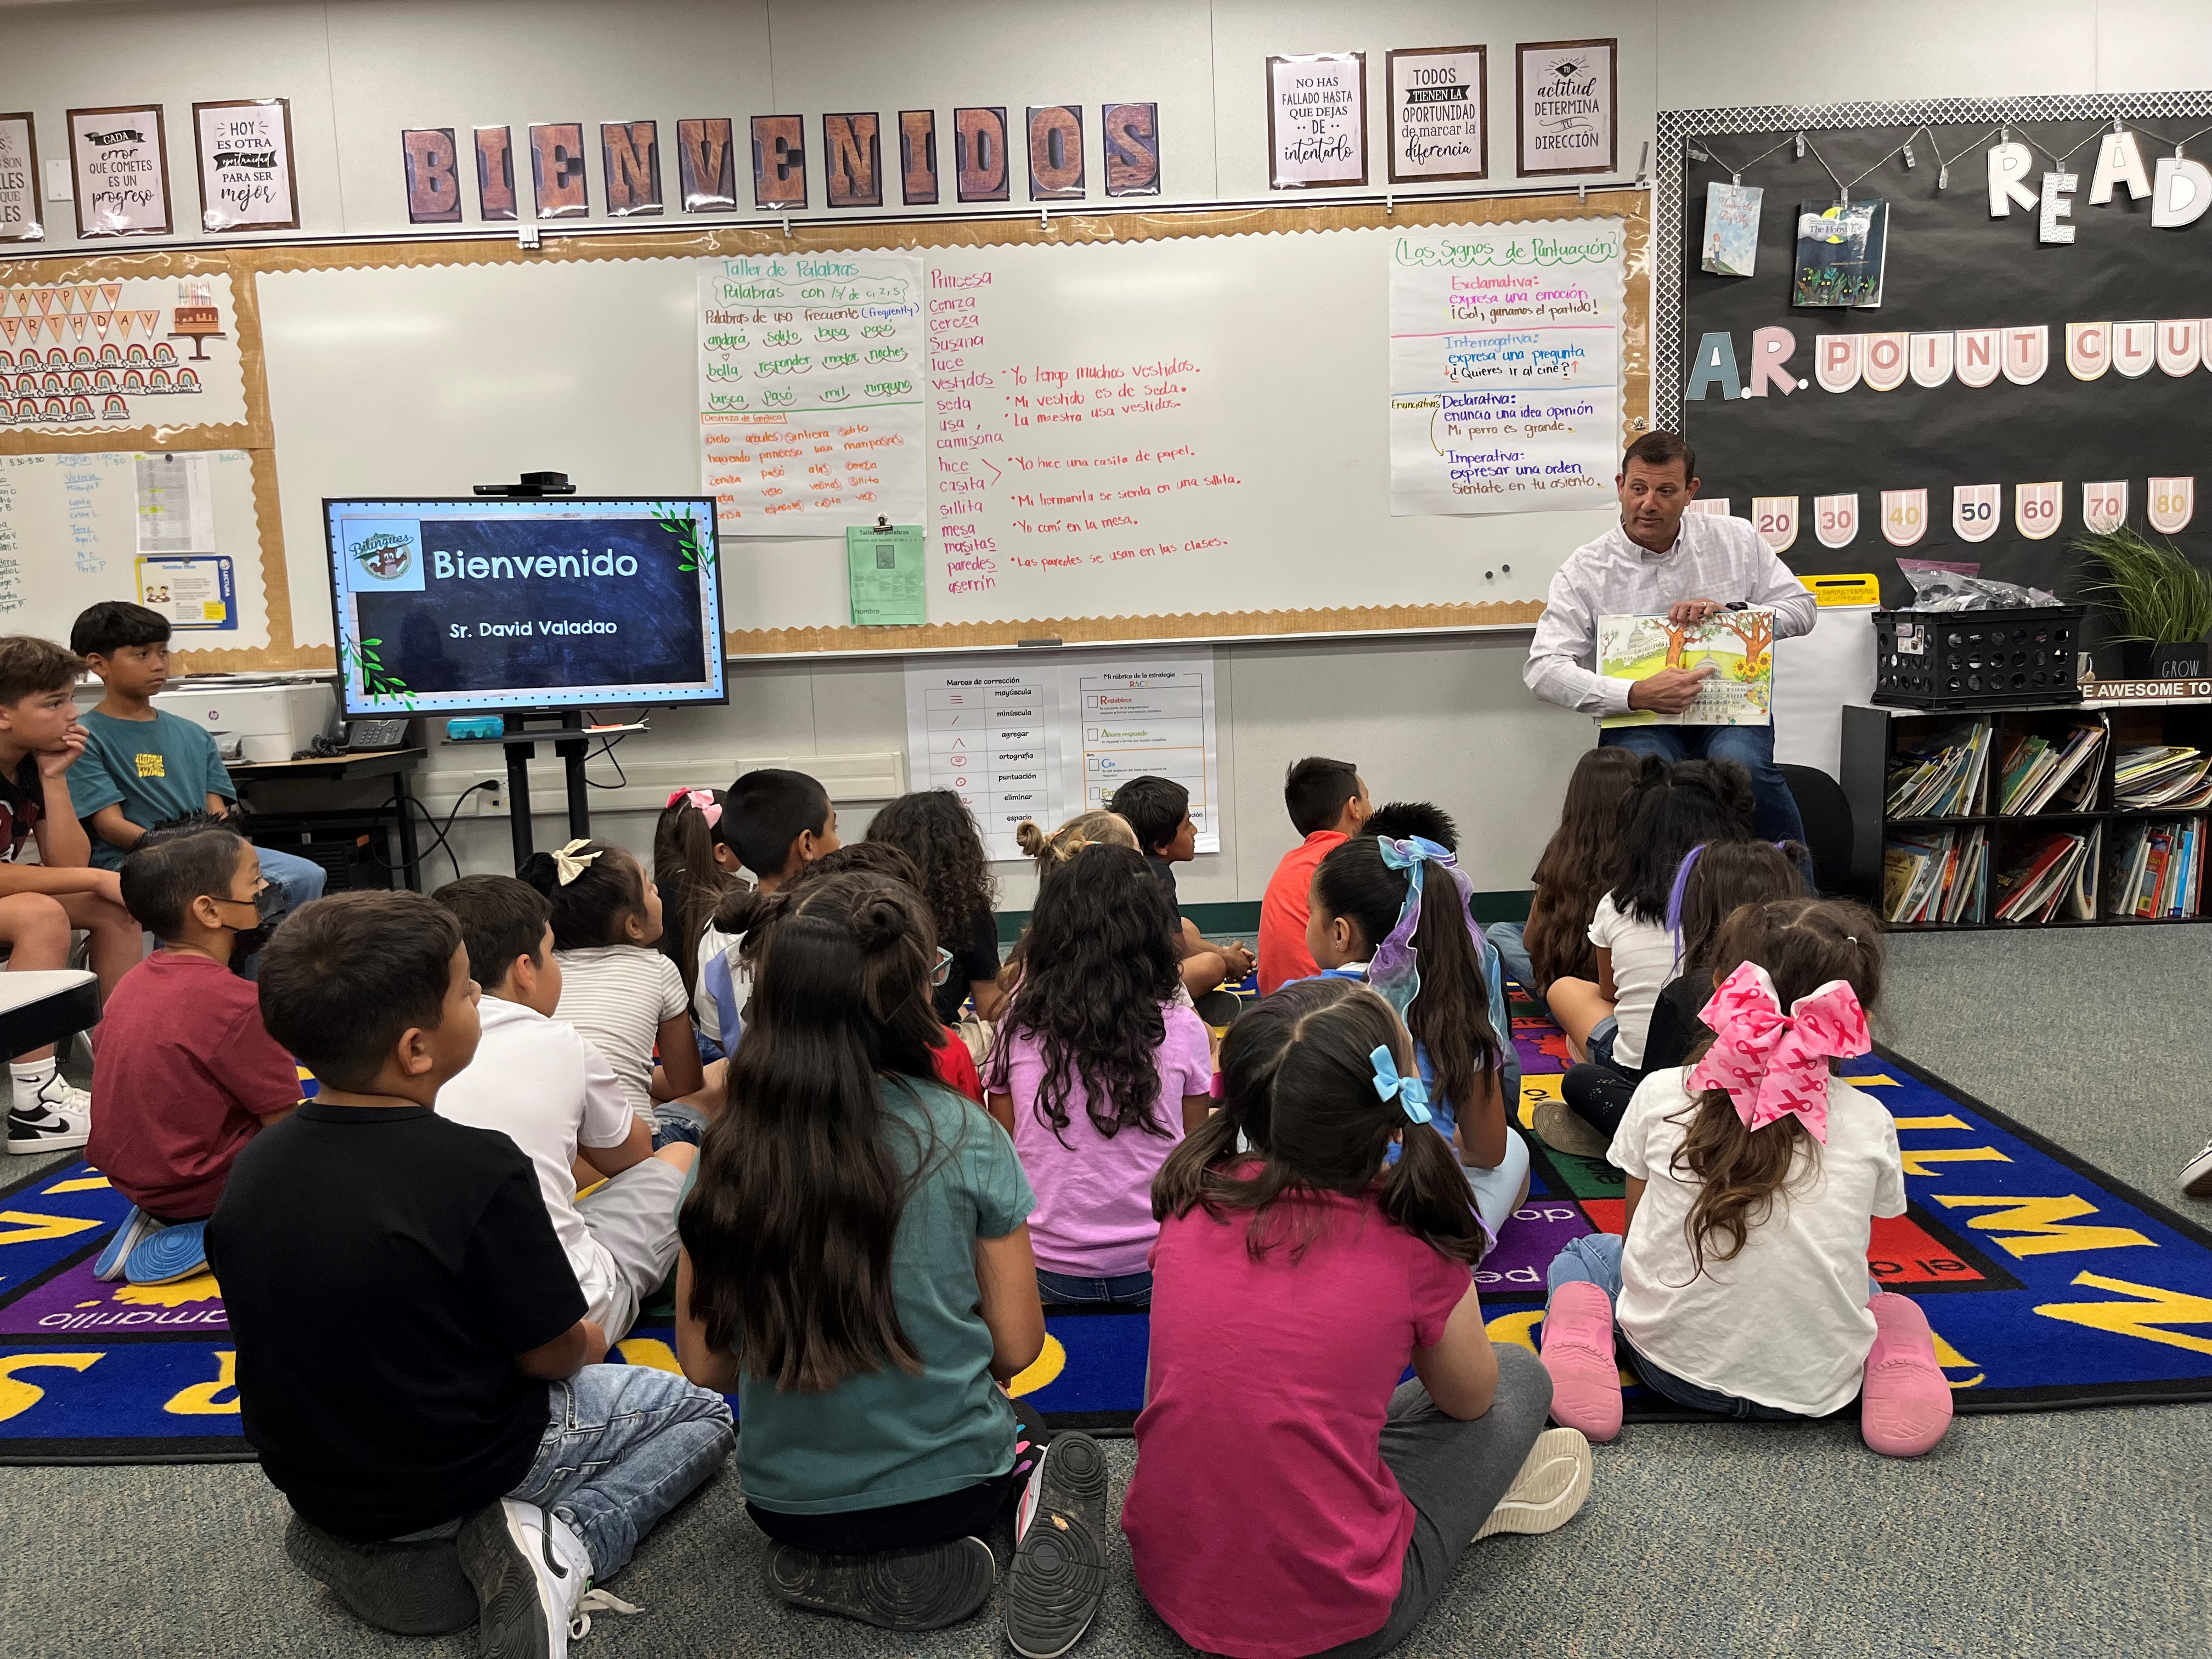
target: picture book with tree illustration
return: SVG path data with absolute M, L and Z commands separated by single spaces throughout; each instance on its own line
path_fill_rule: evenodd
M 1641 709 L 1604 717 L 1601 724 L 1608 727 L 1661 724 L 1704 726 L 1771 724 L 1775 612 L 1766 608 L 1722 611 L 1703 623 L 1674 623 L 1665 616 L 1602 616 L 1598 618 L 1596 672 L 1609 678 L 1639 680 L 1666 669 L 1713 668 L 1700 684 L 1696 700 L 1678 714 Z

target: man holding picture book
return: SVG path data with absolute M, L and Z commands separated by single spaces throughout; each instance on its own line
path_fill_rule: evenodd
M 1756 832 L 1764 840 L 1802 840 L 1804 826 L 1775 759 L 1771 716 L 1737 724 L 1677 724 L 1700 698 L 1705 681 L 1719 671 L 1711 659 L 1693 666 L 1663 666 L 1634 678 L 1598 672 L 1599 618 L 1649 617 L 1680 627 L 1705 623 L 1723 611 L 1748 609 L 1771 613 L 1771 639 L 1746 644 L 1747 665 L 1771 668 L 1771 643 L 1810 632 L 1816 621 L 1815 598 L 1767 547 L 1748 520 L 1687 513 L 1698 489 L 1694 453 L 1676 434 L 1652 431 L 1630 444 L 1615 484 L 1622 514 L 1618 526 L 1571 555 L 1553 579 L 1524 671 L 1524 681 L 1540 697 L 1602 718 L 1648 710 L 1664 723 L 1605 726 L 1599 741 L 1675 761 L 1695 757 L 1735 760 L 1751 775 L 1757 802 Z

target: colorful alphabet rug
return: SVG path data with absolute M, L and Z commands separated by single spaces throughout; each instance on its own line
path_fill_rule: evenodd
M 2212 1399 L 2212 1235 L 1896 1055 L 1880 1052 L 1849 1067 L 1849 1076 L 1892 1109 L 1903 1148 L 1910 1212 L 1875 1224 L 1869 1266 L 1876 1280 L 1922 1300 L 1960 1412 L 2009 1411 Z M 217 1284 L 210 1274 L 155 1288 L 96 1282 L 91 1267 L 126 1203 L 82 1163 L 43 1171 L 0 1193 L 0 1463 L 161 1462 L 245 1458 L 229 1333 Z M 1621 1226 L 1622 1177 L 1606 1163 L 1553 1152 L 1533 1132 L 1534 1106 L 1556 1096 L 1568 1060 L 1559 1032 L 1541 1018 L 1516 1018 L 1514 1036 L 1524 1073 L 1519 1120 L 1533 1151 L 1531 1194 L 1476 1274 L 1494 1339 L 1537 1346 L 1546 1266 L 1568 1238 Z M 1044 1356 L 1013 1385 L 1018 1396 L 1055 1425 L 1126 1432 L 1142 1403 L 1149 1321 L 1142 1312 L 1053 1313 Z M 610 1360 L 675 1368 L 670 1309 L 655 1306 Z M 1631 1421 L 1692 1419 L 1638 1385 L 1626 1394 Z

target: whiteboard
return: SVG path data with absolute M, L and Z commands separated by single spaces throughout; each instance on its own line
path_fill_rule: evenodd
M 1041 624 L 1088 618 L 1285 616 L 1349 610 L 1540 602 L 1559 562 L 1613 521 L 1609 508 L 1495 516 L 1392 516 L 1389 494 L 1388 294 L 1393 229 L 1366 228 L 1105 243 L 927 248 L 933 296 L 978 303 L 933 315 L 929 488 L 932 624 Z M 326 495 L 453 494 L 533 469 L 565 471 L 584 494 L 698 493 L 701 476 L 696 405 L 697 261 L 648 258 L 262 272 L 257 279 L 297 642 L 331 642 L 319 502 Z M 721 559 L 726 622 L 738 650 L 750 631 L 842 629 L 848 620 L 842 540 L 731 539 Z M 1042 398 L 1126 386 L 1132 402 L 1162 405 L 1103 428 L 1055 432 Z M 975 444 L 988 400 L 1021 398 L 1033 425 L 1017 442 Z M 1121 380 L 1078 379 L 1083 368 L 1120 371 Z M 1243 632 L 1316 631 L 1291 623 Z
M 0 634 L 33 634 L 65 644 L 76 615 L 95 602 L 139 599 L 136 455 L 131 452 L 0 455 Z M 178 629 L 173 642 L 178 651 L 267 650 L 270 642 L 250 456 L 242 450 L 209 451 L 215 554 L 228 560 L 236 598 L 235 627 Z

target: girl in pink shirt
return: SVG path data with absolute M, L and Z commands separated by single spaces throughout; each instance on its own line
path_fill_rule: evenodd
M 1053 869 L 1042 883 L 1022 951 L 1023 971 L 985 1070 L 986 1106 L 1011 1136 L 1038 1202 L 1030 1219 L 1040 1292 L 1047 1304 L 1115 1303 L 1144 1305 L 1152 1290 L 1147 1256 L 1158 1231 L 1152 1197 L 1153 1177 L 1184 1135 L 1212 1107 L 1209 1034 L 1181 990 L 1181 922 L 1168 892 L 1135 849 L 1094 843 Z
M 1151 1605 L 1194 1647 L 1243 1659 L 1382 1654 L 1415 1629 L 1471 1540 L 1497 1532 L 1551 1531 L 1578 1510 L 1590 1483 L 1589 1452 L 1581 1433 L 1542 1429 L 1552 1392 L 1543 1368 L 1525 1348 L 1489 1342 L 1470 1271 L 1483 1239 L 1453 1152 L 1436 1129 L 1405 1028 L 1378 994 L 1353 981 L 1322 978 L 1287 985 L 1239 1019 L 1222 1045 L 1222 1108 L 1188 1137 L 1157 1179 L 1148 1403 L 1135 1426 L 1139 1455 L 1122 1515 L 1139 1587 Z M 1409 1362 L 1419 1380 L 1399 1384 Z

